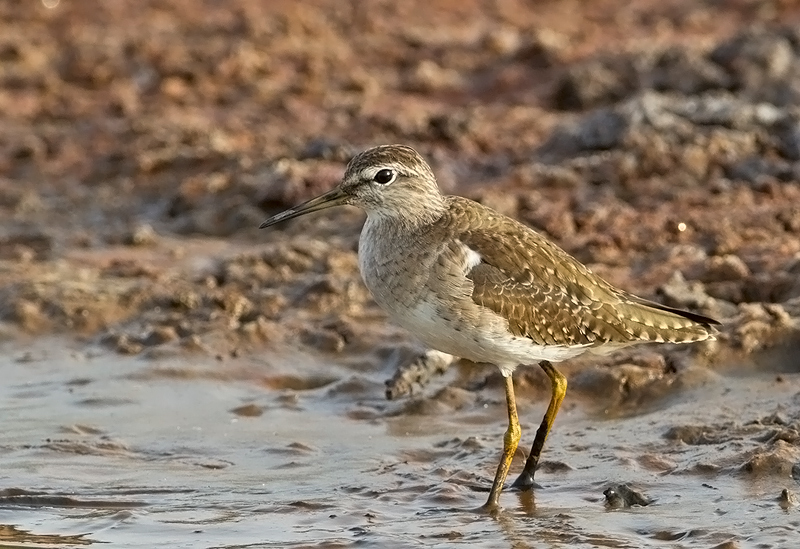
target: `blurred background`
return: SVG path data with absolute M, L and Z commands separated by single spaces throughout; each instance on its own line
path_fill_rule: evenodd
M 753 509 L 791 507 L 800 472 L 798 354 L 800 346 L 800 5 L 790 0 L 470 0 L 144 1 L 6 0 L 0 4 L 0 345 L 0 416 L 6 420 L 0 442 L 0 544 L 156 543 L 223 546 L 261 542 L 277 547 L 352 542 L 401 547 L 433 534 L 453 542 L 490 547 L 498 535 L 522 548 L 533 537 L 555 543 L 649 546 L 652 540 L 683 539 L 693 519 L 706 546 L 759 538 L 764 546 L 782 546 L 781 515 L 770 513 L 762 530 L 750 530 Z M 477 506 L 484 498 L 503 428 L 502 392 L 494 369 L 461 363 L 405 399 L 386 402 L 384 381 L 421 351 L 407 335 L 389 325 L 360 282 L 355 252 L 363 214 L 351 209 L 328 211 L 264 232 L 256 228 L 266 217 L 333 187 L 353 153 L 385 142 L 411 144 L 430 162 L 444 191 L 468 196 L 531 225 L 613 283 L 640 295 L 724 320 L 719 341 L 689 348 L 636 350 L 596 362 L 568 364 L 572 394 L 548 444 L 550 484 L 538 506 L 507 496 L 516 524 L 469 520 L 442 510 Z M 653 491 L 668 482 L 667 509 L 654 516 L 602 515 L 605 484 L 627 481 Z M 539 371 L 521 369 L 517 380 L 531 434 L 548 394 Z M 700 476 L 721 492 L 730 520 L 712 527 L 697 517 L 708 501 L 697 488 Z M 556 517 L 561 504 L 575 511 L 575 520 Z

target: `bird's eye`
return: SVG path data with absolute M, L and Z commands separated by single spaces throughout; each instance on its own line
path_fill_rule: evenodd
M 386 168 L 380 170 L 374 175 L 373 180 L 375 182 L 382 185 L 387 185 L 394 181 L 396 177 L 396 172 L 391 169 Z

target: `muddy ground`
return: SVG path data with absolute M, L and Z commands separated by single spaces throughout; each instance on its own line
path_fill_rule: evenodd
M 0 413 L 0 545 L 67 546 L 106 541 L 132 545 L 169 541 L 175 546 L 439 546 L 788 547 L 800 532 L 795 496 L 800 480 L 800 8 L 792 1 L 445 0 L 379 1 L 82 2 L 17 0 L 0 4 Z M 388 323 L 360 281 L 355 250 L 363 214 L 349 209 L 326 211 L 265 232 L 256 229 L 264 218 L 334 186 L 352 154 L 373 144 L 412 144 L 430 161 L 443 189 L 481 201 L 542 231 L 610 282 L 648 298 L 715 317 L 723 322 L 718 340 L 688 347 L 644 347 L 603 358 L 565 363 L 571 390 L 546 448 L 536 495 L 504 494 L 505 513 L 497 520 L 467 512 L 485 499 L 505 429 L 502 386 L 494 367 L 462 363 L 386 397 L 385 379 L 423 350 L 406 334 Z M 527 448 L 548 396 L 543 376 L 533 367 L 515 373 Z

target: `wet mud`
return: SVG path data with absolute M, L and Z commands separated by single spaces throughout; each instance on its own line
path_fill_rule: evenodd
M 62 1 L 0 4 L 0 501 L 0 545 L 14 547 L 142 546 L 209 547 L 507 547 L 791 547 L 800 533 L 800 115 L 800 11 L 791 2 L 516 2 L 226 2 L 118 2 L 93 5 Z M 690 346 L 639 347 L 605 357 L 563 363 L 570 390 L 544 452 L 534 493 L 504 492 L 504 512 L 494 518 L 473 512 L 486 498 L 506 427 L 503 388 L 497 369 L 430 354 L 385 318 L 361 283 L 355 250 L 363 214 L 344 208 L 301 218 L 269 231 L 257 231 L 263 218 L 332 187 L 352 154 L 375 143 L 410 143 L 429 159 L 443 189 L 476 199 L 541 231 L 606 279 L 634 293 L 722 320 L 718 340 Z M 526 450 L 550 395 L 539 368 L 519 368 L 514 377 Z

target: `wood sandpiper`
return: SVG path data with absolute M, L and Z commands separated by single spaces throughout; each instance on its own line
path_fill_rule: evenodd
M 552 383 L 551 399 L 521 474 L 512 486 L 530 490 L 541 452 L 566 392 L 567 379 L 551 364 L 589 352 L 604 354 L 633 344 L 649 342 L 685 343 L 713 339 L 717 320 L 645 300 L 610 285 L 549 240 L 523 224 L 469 199 L 441 194 L 431 168 L 415 150 L 402 144 L 374 147 L 352 158 L 340 184 L 333 190 L 268 219 L 259 227 L 264 228 L 285 220 L 338 205 L 355 205 L 366 211 L 367 218 L 360 236 L 358 257 L 362 278 L 378 305 L 397 323 L 434 349 L 476 362 L 497 364 L 504 378 L 509 422 L 505 433 L 502 456 L 484 509 L 495 512 L 499 509 L 499 497 L 521 436 L 511 374 L 519 364 L 538 362 Z

